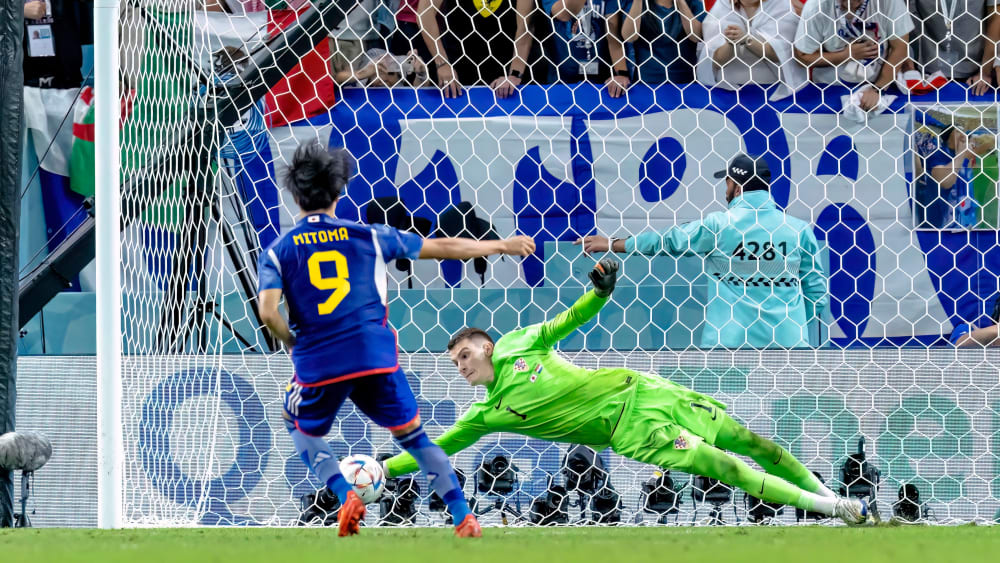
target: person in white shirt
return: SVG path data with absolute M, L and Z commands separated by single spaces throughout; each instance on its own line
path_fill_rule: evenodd
M 862 94 L 860 106 L 866 111 L 878 106 L 882 90 L 894 82 L 897 68 L 901 67 L 908 55 L 908 35 L 915 27 L 906 6 L 902 0 L 808 0 L 803 9 L 794 44 L 796 58 L 809 69 L 813 82 L 828 83 L 867 84 Z
M 772 94 L 771 99 L 780 99 L 792 94 L 807 82 L 806 70 L 795 60 L 792 46 L 799 20 L 788 0 L 717 0 L 703 23 L 703 44 L 696 69 L 698 81 L 707 86 L 717 85 L 726 89 L 735 90 L 746 84 L 768 85 L 782 83 Z

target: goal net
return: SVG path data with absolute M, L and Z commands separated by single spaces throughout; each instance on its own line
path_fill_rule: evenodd
M 596 48 L 595 61 L 622 48 L 628 10 L 588 0 L 580 13 L 556 19 L 545 1 L 523 19 L 509 2 L 443 1 L 438 20 L 443 29 L 469 9 L 485 27 L 522 19 L 530 44 L 521 56 L 512 36 L 504 54 L 477 52 L 453 70 L 523 67 L 524 84 L 503 98 L 487 85 L 465 85 L 454 99 L 424 81 L 442 78 L 420 58 L 420 21 L 391 2 L 123 0 L 121 21 L 122 321 L 125 456 L 123 490 L 125 525 L 288 525 L 325 522 L 335 508 L 295 452 L 281 419 L 282 392 L 293 371 L 288 356 L 261 327 L 255 305 L 257 256 L 293 223 L 298 210 L 280 180 L 296 146 L 311 139 L 350 151 L 359 167 L 337 208 L 338 217 L 364 222 L 384 222 L 428 236 L 534 236 L 539 249 L 531 258 L 402 263 L 389 267 L 389 321 L 398 332 L 400 355 L 430 436 L 441 434 L 483 393 L 459 378 L 443 352 L 450 334 L 465 326 L 482 327 L 495 337 L 558 314 L 586 290 L 592 260 L 571 243 L 585 234 L 623 237 L 698 220 L 726 209 L 726 186 L 712 176 L 740 152 L 762 155 L 772 171 L 770 194 L 779 209 L 808 223 L 817 240 L 830 303 L 801 330 L 808 348 L 701 349 L 706 334 L 719 331 L 705 310 L 719 295 L 711 267 L 702 256 L 620 256 L 624 269 L 613 298 L 596 319 L 559 344 L 567 358 L 586 367 L 624 366 L 656 374 L 719 398 L 735 418 L 786 447 L 835 490 L 875 492 L 881 515 L 942 522 L 991 521 L 1000 507 L 1000 390 L 997 355 L 987 350 L 957 351 L 946 343 L 956 324 L 988 326 L 998 290 L 997 105 L 956 85 L 910 97 L 885 95 L 885 111 L 853 111 L 849 87 L 798 82 L 795 97 L 773 85 L 678 84 L 643 81 L 630 61 L 628 94 L 614 98 L 605 80 L 616 72 L 598 64 L 577 83 L 565 83 L 554 44 L 565 33 L 571 50 Z M 485 523 L 735 523 L 749 520 L 812 521 L 788 506 L 777 514 L 741 492 L 624 459 L 610 451 L 592 452 L 509 434 L 493 435 L 452 458 Z M 368 525 L 442 525 L 447 520 L 422 476 L 391 482 L 381 503 L 369 507 Z M 336 454 L 396 454 L 392 437 L 346 404 L 328 438 Z M 657 42 L 641 24 L 637 39 L 625 42 L 621 60 L 633 61 Z M 733 273 L 745 287 L 771 284 L 771 274 L 758 265 Z M 714 6 L 700 29 L 726 30 Z M 765 261 L 768 248 L 746 245 L 749 260 Z M 786 68 L 792 59 L 769 67 L 787 82 Z M 706 37 L 698 49 L 712 48 L 717 37 Z

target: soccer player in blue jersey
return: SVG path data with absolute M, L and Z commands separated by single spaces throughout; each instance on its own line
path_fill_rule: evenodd
M 336 218 L 333 210 L 352 173 L 352 158 L 342 149 L 330 150 L 315 142 L 299 146 L 283 182 L 302 211 L 297 225 L 273 242 L 261 255 L 259 263 L 259 307 L 261 318 L 273 335 L 290 350 L 296 374 L 285 389 L 284 420 L 301 459 L 340 499 L 342 506 L 338 514 L 339 536 L 357 534 L 366 507 L 339 471 L 338 463 L 325 439 L 343 402 L 348 398 L 374 422 L 390 430 L 402 448 L 413 456 L 455 519 L 457 537 L 477 537 L 482 534 L 445 453 L 430 441 L 422 428 L 416 401 L 398 362 L 395 330 L 388 326 L 386 263 L 398 259 L 466 259 L 497 254 L 526 256 L 536 249 L 532 238 L 520 236 L 498 241 L 480 241 L 458 238 L 425 238 L 382 225 L 366 225 Z M 286 302 L 288 322 L 278 310 L 283 296 Z

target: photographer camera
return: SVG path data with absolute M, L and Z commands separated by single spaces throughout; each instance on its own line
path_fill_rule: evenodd
M 552 484 L 550 476 L 550 487 L 532 502 L 530 514 L 530 521 L 536 525 L 549 526 L 569 523 L 569 515 L 568 511 L 569 501 L 568 491 L 564 486 Z
M 31 523 L 27 513 L 27 503 L 30 491 L 30 481 L 33 473 L 45 465 L 52 455 L 52 445 L 47 437 L 37 432 L 31 431 L 24 432 L 10 432 L 0 436 L 0 469 L 12 471 L 22 471 L 20 506 L 21 512 L 14 515 L 14 527 L 30 527 Z
M 658 515 L 657 523 L 662 524 L 668 523 L 668 516 L 672 514 L 677 515 L 679 511 L 679 506 L 682 502 L 679 491 L 675 489 L 673 480 L 668 469 L 667 471 L 654 471 L 654 475 L 642 485 L 643 501 L 643 511 Z
M 575 505 L 580 508 L 581 522 L 618 523 L 621 519 L 621 499 L 608 480 L 609 474 L 602 459 L 594 449 L 583 445 L 574 445 L 568 450 L 563 462 L 562 472 L 565 478 L 568 491 L 577 491 L 578 499 Z M 591 277 L 597 287 L 601 277 L 599 273 L 592 272 Z M 589 504 L 591 511 L 591 518 L 587 519 L 586 510 Z
M 858 451 L 847 456 L 840 469 L 840 480 L 842 484 L 839 491 L 841 496 L 862 499 L 869 505 L 872 514 L 877 520 L 878 512 L 876 500 L 881 473 L 879 469 L 867 460 L 865 447 L 867 442 L 863 436 L 858 440 Z
M 692 487 L 691 496 L 695 506 L 695 511 L 691 521 L 696 522 L 698 503 L 708 503 L 711 507 L 707 523 L 711 525 L 724 525 L 722 507 L 732 499 L 733 493 L 732 487 L 716 479 L 700 475 L 691 475 L 691 482 Z M 733 507 L 734 517 L 738 521 L 735 503 Z
M 494 510 L 500 510 L 502 523 L 507 526 L 508 520 L 508 514 L 521 519 L 521 511 L 519 493 L 519 483 L 517 475 L 518 468 L 512 464 L 510 459 L 506 455 L 498 454 L 491 458 L 484 457 L 475 474 L 475 492 L 495 497 L 493 505 L 487 507 L 481 511 L 477 511 L 478 501 L 474 499 L 470 500 L 470 505 L 477 514 L 482 515 Z M 513 508 L 507 503 L 511 497 L 514 501 Z
M 413 525 L 417 512 L 416 506 L 420 493 L 420 487 L 412 477 L 400 478 L 386 478 L 383 495 L 378 501 L 380 513 L 379 525 L 391 526 L 406 525 Z M 391 457 L 391 454 L 379 454 L 376 458 L 380 463 Z M 456 475 L 464 486 L 464 476 L 456 469 Z M 431 499 L 431 511 L 435 500 L 440 500 L 439 496 L 434 493 Z
M 898 490 L 898 500 L 893 505 L 893 513 L 894 521 L 898 521 L 908 523 L 915 523 L 921 520 L 927 519 L 930 515 L 930 511 L 928 506 L 920 501 L 920 493 L 915 484 L 907 483 L 901 486 Z

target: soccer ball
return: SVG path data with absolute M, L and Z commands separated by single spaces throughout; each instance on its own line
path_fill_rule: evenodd
M 385 482 L 385 476 L 381 464 L 371 457 L 366 455 L 351 455 L 340 461 L 340 470 L 347 482 L 353 486 L 354 490 L 365 504 L 370 504 L 377 501 L 381 496 Z

